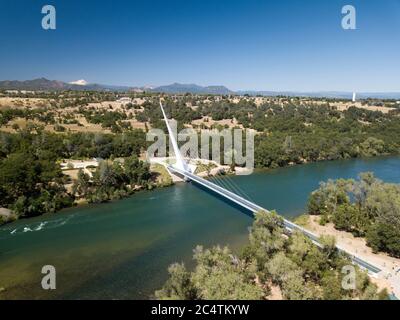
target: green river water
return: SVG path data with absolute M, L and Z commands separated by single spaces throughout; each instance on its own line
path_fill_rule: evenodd
M 167 188 L 137 193 L 132 197 L 111 203 L 78 207 L 66 210 L 56 214 L 18 221 L 0 228 L 0 289 L 0 299 L 148 299 L 167 279 L 167 266 L 174 262 L 184 262 L 189 267 L 193 265 L 192 250 L 198 244 L 209 246 L 217 244 L 229 246 L 237 251 L 247 241 L 248 229 L 253 219 L 234 207 L 189 183 L 182 183 Z M 400 183 L 400 157 L 382 157 L 378 158 L 324 162 L 258 172 L 251 175 L 230 177 L 254 202 L 268 209 L 275 209 L 282 215 L 289 218 L 303 213 L 309 193 L 318 187 L 318 182 L 332 178 L 355 178 L 360 172 L 372 171 L 380 178 L 388 182 Z M 42 265 L 54 265 L 57 271 L 57 289 L 46 291 L 41 288 Z

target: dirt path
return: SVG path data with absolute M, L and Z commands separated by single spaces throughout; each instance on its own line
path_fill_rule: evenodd
M 335 229 L 332 223 L 327 224 L 324 226 L 319 225 L 319 216 L 309 216 L 308 224 L 305 227 L 319 236 L 324 235 L 330 235 L 335 237 L 337 244 L 343 248 L 348 252 L 357 256 L 377 266 L 382 269 L 382 271 L 377 279 L 373 280 L 380 287 L 386 287 L 399 298 L 400 296 L 400 259 L 394 258 L 384 253 L 373 253 L 371 248 L 367 246 L 366 242 L 364 238 L 356 238 L 351 233 L 340 231 Z

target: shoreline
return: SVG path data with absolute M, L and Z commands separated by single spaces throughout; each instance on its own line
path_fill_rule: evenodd
M 189 189 L 195 189 L 189 185 L 183 184 L 177 184 L 172 188 L 166 189 L 165 190 L 159 189 L 157 193 L 141 192 L 136 193 L 136 198 L 126 199 L 123 201 L 113 202 L 103 205 L 105 206 L 100 206 L 100 204 L 88 205 L 80 205 L 82 206 L 86 206 L 81 209 L 73 208 L 65 209 L 61 212 L 67 214 L 58 216 L 52 215 L 53 216 L 47 215 L 47 218 L 42 217 L 44 221 L 44 219 L 59 219 L 63 220 L 70 215 L 75 215 L 75 211 L 85 211 L 82 217 L 87 217 L 89 221 L 87 223 L 85 227 L 91 229 L 93 225 L 93 219 L 97 220 L 96 212 L 100 214 L 100 220 L 102 220 L 102 214 L 107 212 L 109 211 L 108 206 L 115 206 L 119 207 L 120 202 L 122 206 L 126 206 L 122 203 L 128 202 L 128 205 L 133 211 L 137 202 L 139 207 L 139 203 L 145 198 L 157 199 L 161 199 L 164 197 L 158 195 L 166 194 L 170 195 L 175 193 L 175 189 L 179 189 L 183 192 Z M 280 175 L 271 174 L 267 174 L 268 171 L 264 171 L 266 174 L 258 176 L 259 181 L 265 181 L 265 182 L 269 181 L 272 183 L 267 184 L 266 187 L 270 188 L 271 186 L 276 184 L 273 181 L 278 179 L 279 177 L 288 175 L 292 176 L 291 172 L 296 171 L 305 172 L 309 174 L 315 171 L 313 166 L 307 168 L 302 166 L 295 168 L 291 169 L 287 169 L 279 171 Z M 330 170 L 329 172 L 336 173 L 338 167 L 339 169 L 339 173 L 341 172 L 342 164 L 345 164 L 346 167 L 352 167 L 357 166 L 356 169 L 360 166 L 364 167 L 364 161 L 358 160 L 353 161 L 325 163 L 321 163 L 322 167 Z M 378 161 L 373 160 L 368 163 L 372 163 L 372 167 L 370 164 L 369 166 L 371 169 L 376 168 L 377 172 L 379 172 L 379 168 L 382 168 L 382 170 L 386 170 L 386 165 L 381 166 L 381 162 L 383 164 L 389 163 L 398 165 L 400 159 L 393 157 L 386 160 Z M 151 206 L 152 202 L 160 202 L 157 200 L 151 200 L 151 202 L 144 202 L 140 206 L 147 212 L 147 205 Z M 13 226 L 18 226 L 19 228 L 24 227 L 24 224 L 28 224 L 32 222 L 28 220 L 29 221 L 23 221 Z M 33 219 L 33 227 L 37 228 L 36 227 L 36 223 L 38 225 L 41 219 L 40 216 Z M 136 224 L 135 220 L 136 218 L 132 216 L 129 218 L 130 214 L 126 214 L 126 219 L 132 221 L 132 223 Z M 193 220 L 190 225 L 195 230 L 197 225 L 201 228 L 201 224 L 199 225 Z M 320 180 L 319 174 L 313 174 L 314 178 L 313 177 L 314 183 Z M 163 215 L 162 209 L 164 208 L 161 206 L 157 206 L 159 212 L 158 217 Z M 115 220 L 117 224 L 120 216 L 116 216 L 115 219 L 110 215 L 106 214 L 105 213 L 105 217 L 111 216 L 109 217 Z M 76 222 L 81 220 L 80 212 L 77 212 L 76 218 L 75 216 Z M 257 188 L 257 189 L 261 195 L 266 192 L 261 188 Z M 200 190 L 193 190 L 194 197 Z M 353 174 L 357 174 L 360 170 L 353 170 Z M 230 207 L 225 205 L 227 211 L 231 211 Z M 284 202 L 286 197 L 283 193 L 282 199 Z M 397 181 L 399 177 L 400 179 L 400 175 L 395 174 Z M 288 211 L 282 209 L 281 211 L 277 211 L 284 213 Z M 396 170 L 396 166 L 394 167 L 391 165 L 392 170 Z M 284 189 L 287 184 L 286 183 L 282 183 Z M 302 210 L 297 210 L 298 213 L 305 212 Z M 306 193 L 302 192 L 303 200 Z M 84 228 L 81 228 L 81 231 L 85 233 Z M 251 176 L 249 175 L 250 181 L 253 181 Z M 186 250 L 190 252 L 193 247 Z M 297 180 L 302 181 L 306 184 L 306 180 Z M 90 219 L 89 214 L 94 214 Z M 252 185 L 245 184 L 250 188 Z M 252 221 L 252 219 L 245 219 L 248 221 Z M 242 226 L 240 230 L 245 230 Z M 301 178 L 301 174 L 297 179 Z M 12 242 L 10 242 L 10 246 L 12 246 Z M 297 208 L 301 208 L 298 205 Z M 14 241 L 12 238 L 10 241 Z M 108 221 L 113 221 L 111 220 L 105 220 Z M 147 191 L 146 189 L 142 191 Z M 122 213 L 122 218 L 124 215 Z M 369 161 L 368 158 L 366 161 Z M 69 233 L 66 233 L 67 236 Z M 177 191 L 179 194 L 179 190 Z M 29 237 L 26 239 L 30 239 Z M 114 230 L 117 231 L 117 229 Z M 170 263 L 175 261 L 175 260 Z
M 116 201 L 132 197 L 139 192 L 153 191 L 157 190 L 161 188 L 165 188 L 173 186 L 178 182 L 173 182 L 166 185 L 160 184 L 156 184 L 150 189 L 146 189 L 142 188 L 127 196 L 120 199 L 110 200 L 105 202 L 97 203 L 90 203 L 85 200 L 81 199 L 80 203 L 74 202 L 73 206 L 63 208 L 60 210 L 53 213 L 47 213 L 31 217 L 23 218 L 19 218 L 12 220 L 8 222 L 0 223 L 0 228 L 18 221 L 28 220 L 43 216 L 50 215 L 58 214 L 64 211 L 69 209 L 78 208 L 90 205 L 99 205 Z M 367 157 L 358 157 L 342 159 L 330 160 L 324 160 L 302 163 L 296 163 L 284 166 L 283 167 L 271 168 L 263 167 L 265 168 L 255 168 L 252 173 L 267 173 L 276 170 L 282 169 L 286 169 L 291 167 L 308 165 L 326 162 L 338 161 L 363 160 L 369 160 L 382 158 L 393 157 L 399 157 L 400 155 L 398 152 L 393 154 L 389 154 Z M 234 176 L 235 174 L 227 172 L 226 171 L 225 175 L 230 176 Z M 302 215 L 302 213 L 300 213 L 292 218 L 295 219 Z M 210 176 L 205 176 L 202 178 L 208 179 Z

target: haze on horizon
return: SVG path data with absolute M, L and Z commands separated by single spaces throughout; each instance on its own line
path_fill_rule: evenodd
M 99 2 L 92 0 L 51 1 L 57 11 L 57 30 L 45 31 L 41 27 L 43 1 L 33 1 L 16 0 L 0 2 L 0 31 L 2 42 L 0 53 L 0 80 L 25 80 L 43 77 L 69 82 L 84 79 L 90 83 L 136 86 L 152 85 L 157 86 L 176 82 L 203 85 L 223 85 L 232 90 L 319 91 L 400 92 L 399 34 L 400 30 L 400 0 L 375 1 L 371 0 L 334 1 L 300 0 L 268 1 L 213 1 L 209 0 L 183 1 L 129 1 Z M 341 7 L 350 3 L 357 9 L 357 30 L 342 30 L 341 25 Z

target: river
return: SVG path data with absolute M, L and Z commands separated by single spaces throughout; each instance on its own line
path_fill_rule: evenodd
M 197 245 L 228 245 L 236 251 L 247 241 L 248 229 L 253 219 L 234 207 L 189 183 L 183 183 L 162 189 L 140 192 L 129 198 L 105 204 L 81 206 L 65 210 L 59 213 L 20 221 L 0 227 L 0 299 L 149 299 L 155 290 L 167 279 L 167 267 L 174 262 L 184 262 L 189 267 L 193 265 L 192 250 Z M 251 175 L 230 177 L 225 183 L 233 182 L 254 202 L 268 209 L 275 209 L 282 215 L 289 218 L 303 213 L 309 193 L 318 187 L 320 181 L 338 178 L 356 178 L 360 172 L 371 171 L 379 178 L 388 182 L 400 183 L 400 157 L 380 157 L 368 159 L 358 159 L 324 162 L 256 172 Z M 57 272 L 57 290 L 43 290 L 40 285 L 42 277 L 41 270 L 43 265 L 54 265 Z

